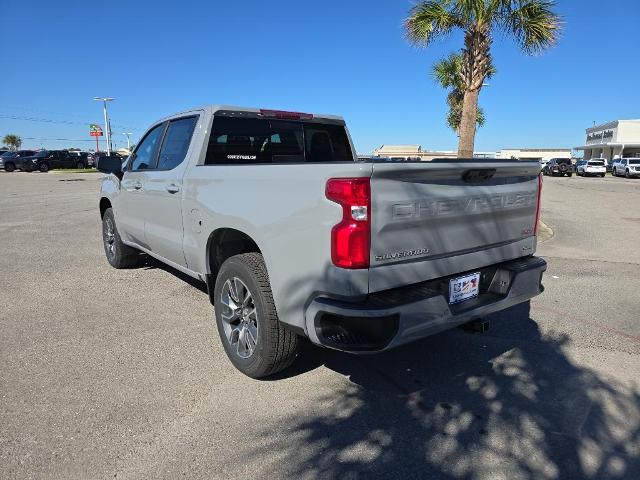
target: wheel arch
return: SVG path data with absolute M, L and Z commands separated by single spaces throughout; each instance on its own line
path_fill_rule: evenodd
M 219 228 L 210 233 L 207 241 L 206 250 L 206 279 L 210 300 L 214 304 L 213 293 L 216 279 L 219 271 L 224 261 L 233 256 L 239 254 L 253 252 L 263 254 L 257 243 L 252 237 L 243 231 L 232 228 Z
M 100 200 L 99 205 L 100 213 L 100 217 L 103 218 L 105 213 L 107 209 L 112 207 L 112 205 L 109 199 L 103 196 Z

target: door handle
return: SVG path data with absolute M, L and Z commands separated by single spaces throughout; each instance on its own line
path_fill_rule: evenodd
M 174 194 L 180 191 L 180 189 L 179 185 L 172 183 L 171 184 L 167 184 L 165 187 L 168 193 Z

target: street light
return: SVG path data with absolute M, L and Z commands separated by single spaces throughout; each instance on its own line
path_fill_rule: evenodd
M 133 134 L 129 132 L 130 133 L 121 133 L 127 137 L 127 151 L 128 149 L 130 153 L 130 136 Z
M 108 114 L 107 107 L 107 102 L 115 100 L 114 98 L 108 97 L 94 97 L 94 101 L 102 101 L 103 105 L 105 125 L 106 134 L 107 138 L 107 155 L 110 156 L 111 154 L 111 131 Z

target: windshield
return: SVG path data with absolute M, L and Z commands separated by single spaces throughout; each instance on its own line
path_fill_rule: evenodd
M 629 165 L 640 165 L 640 159 L 630 159 L 628 162 Z
M 557 163 L 560 164 L 570 164 L 571 162 L 571 160 L 569 159 L 557 159 Z
M 604 165 L 604 161 L 590 161 L 589 160 L 588 165 L 593 166 L 602 166 Z
M 48 156 L 49 152 L 45 150 L 41 150 L 43 151 L 36 152 L 34 156 L 34 157 L 38 158 L 42 158 Z
M 16 156 L 17 154 L 16 152 L 8 151 L 1 155 L 1 158 L 12 158 Z

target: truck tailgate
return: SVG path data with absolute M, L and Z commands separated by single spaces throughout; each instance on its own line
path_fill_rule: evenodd
M 453 162 L 397 163 L 375 163 L 371 180 L 371 247 L 369 291 L 373 292 L 460 273 L 532 254 L 535 249 L 534 226 L 537 208 L 539 163 L 535 162 L 505 161 Z

